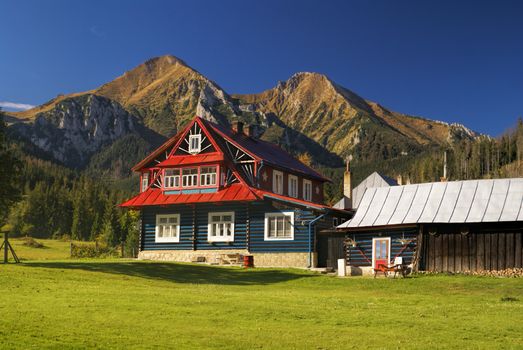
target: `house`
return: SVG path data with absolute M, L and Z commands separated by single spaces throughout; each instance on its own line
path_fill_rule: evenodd
M 409 264 L 415 270 L 423 271 L 450 272 L 485 270 L 501 270 L 509 268 L 523 267 L 523 178 L 475 180 L 427 183 L 366 189 L 354 217 L 337 227 L 345 236 L 346 261 L 352 273 L 368 273 L 379 264 L 393 264 L 400 257 L 403 264 Z
M 364 194 L 367 188 L 397 186 L 398 182 L 391 178 L 375 171 L 362 181 L 362 182 L 352 190 L 351 185 L 350 170 L 347 165 L 344 175 L 344 197 L 333 206 L 335 208 L 349 210 L 356 209 L 359 205 Z
M 253 255 L 255 266 L 312 267 L 317 266 L 316 231 L 331 226 L 335 219 L 350 218 L 350 212 L 335 209 L 323 204 L 323 184 L 330 180 L 294 158 L 277 146 L 254 137 L 252 127 L 244 128 L 242 123 L 236 122 L 231 130 L 196 116 L 184 129 L 135 166 L 133 170 L 141 174 L 140 193 L 120 206 L 137 209 L 141 211 L 140 259 L 214 262 L 225 256 L 236 255 Z

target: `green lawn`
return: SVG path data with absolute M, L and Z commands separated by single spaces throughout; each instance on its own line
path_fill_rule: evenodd
M 63 261 L 36 261 L 19 264 L 0 265 L 0 348 L 156 348 L 264 349 L 437 348 L 523 348 L 523 279 L 501 279 L 476 277 L 430 276 L 403 279 L 339 278 L 290 269 L 245 269 L 169 263 L 138 262 L 121 260 L 67 260 Z
M 12 238 L 9 240 L 20 260 L 61 260 L 70 258 L 70 241 L 66 241 L 47 239 L 36 239 L 37 242 L 43 244 L 43 248 L 36 248 L 24 245 L 25 241 L 24 238 Z M 91 242 L 80 242 L 74 241 L 75 243 L 88 244 L 95 244 Z M 0 252 L 1 258 L 3 262 L 3 252 Z M 0 245 L 3 241 L 3 237 L 0 237 Z M 11 254 L 9 253 L 10 260 L 12 260 Z

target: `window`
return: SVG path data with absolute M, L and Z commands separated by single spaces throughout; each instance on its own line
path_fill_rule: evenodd
M 201 150 L 201 134 L 196 134 L 194 135 L 190 135 L 189 138 L 189 153 L 199 153 Z
M 281 171 L 273 170 L 273 192 L 277 194 L 283 194 L 283 174 Z
M 292 175 L 288 175 L 288 195 L 291 197 L 297 198 L 298 196 L 298 179 L 296 176 Z
M 155 241 L 160 243 L 165 242 L 179 242 L 180 238 L 180 214 L 167 214 L 165 215 L 157 215 L 156 220 Z
M 164 181 L 164 187 L 167 188 L 175 188 L 180 187 L 180 174 L 178 169 L 176 170 L 165 170 Z
M 234 242 L 234 212 L 213 212 L 209 213 L 208 230 L 208 241 L 213 242 Z
M 313 200 L 312 199 L 312 182 L 309 180 L 305 180 L 304 178 L 303 183 L 303 199 L 309 201 Z
M 198 185 L 198 169 L 196 168 L 188 168 L 182 170 L 182 186 L 185 187 L 194 187 Z
M 217 183 L 217 169 L 214 165 L 213 167 L 201 167 L 200 172 L 200 186 L 215 186 Z
M 294 240 L 294 212 L 279 212 L 277 213 L 265 213 L 265 240 Z
M 142 176 L 141 191 L 143 192 L 147 190 L 149 183 L 149 174 L 147 173 L 143 173 Z

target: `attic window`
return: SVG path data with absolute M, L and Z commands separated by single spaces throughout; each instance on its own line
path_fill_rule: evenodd
M 201 150 L 201 134 L 197 134 L 193 135 L 190 135 L 189 138 L 189 153 L 195 154 L 200 152 Z

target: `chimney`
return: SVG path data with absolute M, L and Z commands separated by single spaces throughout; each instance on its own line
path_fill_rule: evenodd
M 440 178 L 441 183 L 442 182 L 446 182 L 447 180 L 447 153 L 445 150 L 444 155 L 444 160 L 443 175 L 444 176 Z
M 232 129 L 235 133 L 242 134 L 243 132 L 243 123 L 239 121 L 234 121 L 232 124 Z
M 352 208 L 352 176 L 350 168 L 350 162 L 352 159 L 352 155 L 349 155 L 346 160 L 346 168 L 344 173 L 343 184 L 343 192 L 344 198 L 346 205 L 345 204 L 346 209 Z
M 251 138 L 255 138 L 256 137 L 255 132 L 255 126 L 251 125 L 248 125 L 248 127 L 244 129 L 244 131 L 245 135 L 251 137 Z
M 396 180 L 398 185 L 400 186 L 404 184 L 403 183 L 402 175 L 400 174 L 398 175 Z

